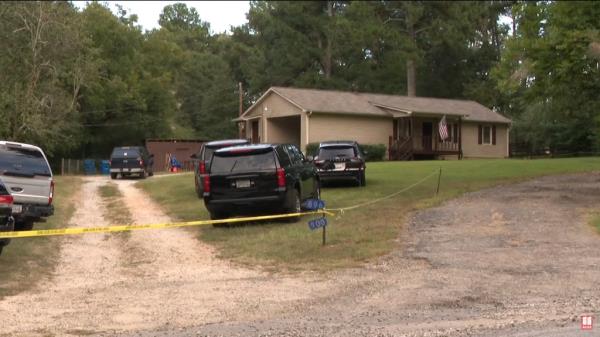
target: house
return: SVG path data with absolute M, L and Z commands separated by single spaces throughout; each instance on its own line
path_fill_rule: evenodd
M 330 140 L 349 139 L 357 140 L 360 144 L 383 144 L 388 148 L 389 160 L 403 160 L 419 158 L 503 158 L 509 155 L 509 131 L 511 120 L 473 101 L 350 92 L 310 89 L 270 87 L 256 102 L 234 121 L 238 122 L 245 135 L 254 142 L 287 143 L 297 144 L 304 152 L 307 144 Z M 439 122 L 445 116 L 449 137 L 442 141 L 439 135 Z

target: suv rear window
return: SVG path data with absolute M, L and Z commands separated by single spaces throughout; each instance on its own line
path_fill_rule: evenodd
M 140 154 L 138 149 L 134 148 L 116 148 L 111 155 L 112 158 L 123 158 L 140 157 Z
M 320 148 L 318 155 L 319 159 L 332 159 L 337 157 L 341 157 L 348 158 L 356 157 L 355 149 L 351 146 L 329 146 Z
M 214 156 L 211 164 L 210 171 L 214 173 L 247 172 L 245 171 L 275 170 L 276 166 L 275 157 L 272 150 L 268 152 L 252 153 L 221 153 Z
M 51 171 L 42 153 L 35 149 L 16 147 L 11 147 L 4 145 L 0 145 L 0 174 L 5 175 L 30 176 L 51 176 Z
M 202 160 L 204 160 L 206 162 L 210 162 L 210 161 L 215 150 L 219 148 L 215 148 L 205 147 L 204 150 Z

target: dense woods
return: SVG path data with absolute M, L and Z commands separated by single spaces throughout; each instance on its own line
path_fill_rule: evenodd
M 194 138 L 211 139 L 235 136 L 237 127 L 230 121 L 238 114 L 238 82 L 243 83 L 246 108 L 271 85 L 335 89 L 433 97 L 473 99 L 514 119 L 511 140 L 532 151 L 598 151 L 600 116 L 600 2 L 539 2 L 493 1 L 472 2 L 310 1 L 278 2 L 252 1 L 245 25 L 233 28 L 226 34 L 212 34 L 208 23 L 201 20 L 202 14 L 183 4 L 167 5 L 160 16 L 160 29 L 142 31 L 135 14 L 123 11 L 114 14 L 100 3 L 91 3 L 81 11 L 68 2 L 0 2 L 0 138 L 39 144 L 52 156 L 105 157 L 114 145 L 139 144 L 146 138 Z

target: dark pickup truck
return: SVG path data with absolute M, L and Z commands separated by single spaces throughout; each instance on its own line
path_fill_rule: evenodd
M 148 153 L 145 147 L 139 146 L 128 146 L 124 147 L 117 147 L 113 149 L 110 159 L 110 174 L 112 179 L 116 179 L 120 175 L 123 177 L 136 175 L 142 178 L 153 175 L 153 155 Z
M 303 155 L 294 144 L 256 144 L 223 148 L 214 152 L 210 167 L 210 175 L 204 176 L 204 202 L 211 215 L 211 219 L 221 219 L 236 215 L 243 215 L 270 212 L 300 212 L 303 201 L 307 199 L 320 197 L 320 185 L 315 166 L 305 159 Z
M 0 232 L 9 232 L 14 230 L 14 220 L 12 216 L 13 198 L 1 180 L 0 181 Z M 0 254 L 3 249 L 10 241 L 10 239 L 0 239 Z

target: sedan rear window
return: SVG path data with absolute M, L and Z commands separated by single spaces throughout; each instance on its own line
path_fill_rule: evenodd
M 214 154 L 210 169 L 212 173 L 246 172 L 249 171 L 274 170 L 277 168 L 273 151 L 258 153 L 230 153 Z
M 16 147 L 11 147 L 4 145 L 0 145 L 0 174 L 4 175 L 25 176 L 51 176 L 51 171 L 42 153 L 35 149 Z
M 111 155 L 112 158 L 135 158 L 140 157 L 140 155 L 138 149 L 132 148 L 116 148 L 118 149 L 114 149 L 112 154 Z
M 356 157 L 356 154 L 354 148 L 350 146 L 330 146 L 326 147 L 320 148 L 318 155 L 318 158 L 327 160 L 329 159 L 333 159 L 337 157 L 345 158 L 349 158 Z

